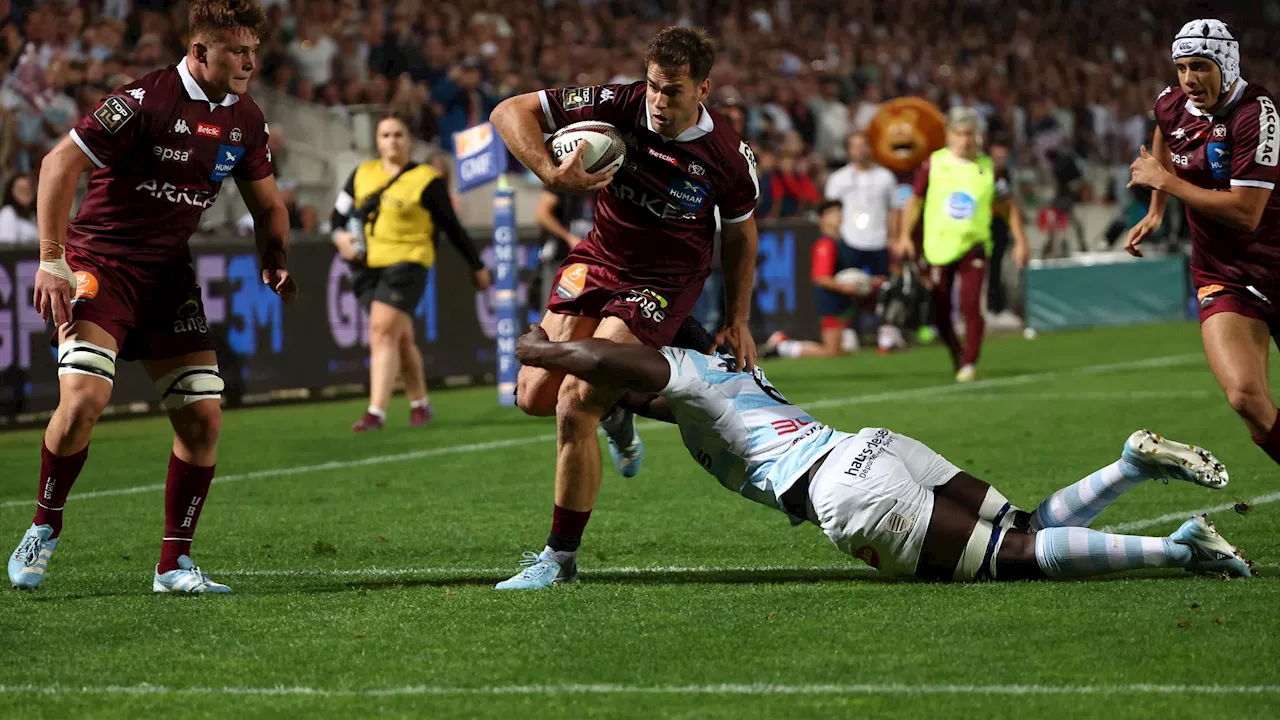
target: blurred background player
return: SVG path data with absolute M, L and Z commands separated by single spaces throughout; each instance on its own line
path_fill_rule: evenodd
M 539 252 L 537 269 L 529 291 L 530 303 L 538 302 L 539 309 L 554 283 L 560 266 L 570 251 L 577 247 L 593 226 L 597 199 L 597 193 L 576 194 L 545 189 L 540 194 L 535 214 L 535 220 L 542 233 L 543 242 Z
M 987 264 L 992 251 L 993 206 L 998 200 L 1008 204 L 1009 226 L 1014 239 L 1013 260 L 1022 269 L 1030 256 L 1021 217 L 1006 177 L 998 172 L 990 156 L 981 152 L 980 116 L 972 108 L 956 107 L 947 115 L 947 146 L 933 153 L 917 172 L 911 195 L 906 201 L 898 247 L 903 258 L 914 258 L 918 252 L 911 235 L 923 210 L 924 236 L 923 256 L 930 269 L 935 318 L 939 332 L 951 353 L 957 382 L 974 381 L 985 328 L 982 305 Z M 965 323 L 965 339 L 962 345 L 952 321 L 952 290 L 959 294 L 959 309 Z
M 759 191 L 753 154 L 726 117 L 705 107 L 715 51 L 704 31 L 672 26 L 657 33 L 647 46 L 644 82 L 542 90 L 505 100 L 493 113 L 491 119 L 511 153 L 554 191 L 581 193 L 600 189 L 593 228 L 563 263 L 541 324 L 557 341 L 594 337 L 624 343 L 667 345 L 696 303 L 708 273 L 715 231 L 714 208 L 720 211 L 727 317 L 719 339 L 734 348 L 741 366 L 752 367 L 756 350 L 748 328 L 758 238 L 753 217 Z M 625 477 L 638 473 L 644 452 L 631 413 L 618 411 L 600 423 L 622 392 L 619 388 L 599 387 L 563 373 L 525 366 L 518 378 L 517 403 L 528 415 L 557 416 L 556 494 L 552 528 L 545 550 L 499 589 L 538 589 L 575 573 L 576 552 L 599 491 L 601 472 L 597 426 L 604 428 L 616 466 Z M 585 119 L 612 123 L 628 142 L 626 164 L 615 172 L 587 174 L 581 162 L 581 147 L 558 166 L 545 147 L 544 134 Z
M 1207 18 L 1185 24 L 1171 46 L 1179 83 L 1164 90 L 1155 103 L 1156 128 L 1150 154 L 1144 146 L 1131 168 L 1131 185 L 1153 189 L 1149 215 L 1130 231 L 1126 250 L 1141 257 L 1140 243 L 1160 227 L 1169 195 L 1184 202 L 1193 244 L 1191 270 L 1198 297 L 1202 339 L 1209 366 L 1231 405 L 1247 425 L 1254 441 L 1275 461 L 1280 464 L 1280 431 L 1275 404 L 1270 394 L 1267 369 L 1270 340 L 1280 341 L 1280 199 L 1273 191 L 1280 174 L 1280 115 L 1269 91 L 1240 77 L 1239 44 L 1223 22 Z
M 897 199 L 897 179 L 891 171 L 873 162 L 871 145 L 865 132 L 855 131 L 848 136 L 846 143 L 849 163 L 832 173 L 827 180 L 824 194 L 827 199 L 841 201 L 844 219 L 838 234 L 844 249 L 840 269 L 857 268 L 872 276 L 888 277 L 890 273 L 889 239 L 899 237 L 901 206 Z M 877 333 L 877 347 L 883 352 L 905 346 L 900 329 L 891 325 L 879 325 Z
M 331 218 L 333 241 L 342 257 L 358 266 L 354 290 L 369 314 L 370 380 L 370 404 L 364 416 L 351 427 L 356 433 L 384 428 L 386 413 L 397 377 L 403 378 L 404 393 L 410 402 L 410 426 L 424 426 L 433 416 L 427 392 L 423 360 L 414 336 L 413 315 L 424 294 L 430 269 L 435 264 L 437 232 L 446 235 L 468 264 L 475 288 L 486 291 L 492 282 L 476 248 L 455 214 L 446 181 L 431 164 L 419 164 L 410 160 L 411 134 L 403 118 L 390 114 L 376 125 L 377 159 L 366 161 L 354 170 L 336 201 Z
M 786 399 L 758 368 L 752 373 L 733 372 L 733 358 L 674 347 L 656 349 L 590 340 L 555 343 L 536 325 L 517 343 L 517 358 L 527 365 L 554 368 L 599 382 L 620 383 L 633 390 L 622 400 L 649 418 L 677 424 L 691 456 L 725 487 L 758 503 L 784 512 L 794 525 L 807 521 L 819 526 L 840 550 L 887 574 L 936 581 L 1015 580 L 1088 577 L 1141 568 L 1179 567 L 1198 573 L 1251 577 L 1249 562 L 1201 516 L 1195 516 L 1166 537 L 1125 536 L 1091 530 L 1088 526 L 1124 492 L 1150 479 L 1175 478 L 1218 490 L 1227 486 L 1227 469 L 1209 452 L 1140 430 L 1128 437 L 1119 460 L 1050 495 L 1031 512 L 1019 510 L 991 485 L 968 474 L 919 441 L 883 428 L 865 428 L 855 435 L 829 428 Z M 697 348 L 706 347 L 705 331 L 688 321 L 676 342 Z
M 113 93 L 75 127 L 42 162 L 39 193 L 40 263 L 33 290 L 36 310 L 56 324 L 60 400 L 44 436 L 36 516 L 11 558 L 7 569 L 13 586 L 33 590 L 44 578 L 62 528 L 62 509 L 87 457 L 92 430 L 111 395 L 117 360 L 140 360 L 154 382 L 175 432 L 166 481 L 164 534 L 152 590 L 181 593 L 230 592 L 228 587 L 210 580 L 189 558 L 192 539 L 214 475 L 224 386 L 187 246 L 204 210 L 214 202 L 225 177 L 233 177 L 254 217 L 263 282 L 289 302 L 298 292 L 285 267 L 290 224 L 272 172 L 267 126 L 260 109 L 245 93 L 253 71 L 266 14 L 252 0 L 196 0 L 190 8 L 191 39 L 187 55 L 175 65 L 153 72 Z M 87 192 L 74 221 L 67 224 L 80 175 L 91 170 Z
M 821 318 L 821 343 L 791 339 L 782 331 L 775 332 L 762 348 L 762 356 L 776 355 L 787 358 L 810 357 L 832 357 L 844 354 L 843 336 L 850 327 L 857 311 L 856 299 L 872 296 L 878 286 L 885 278 L 862 275 L 863 282 L 857 284 L 843 283 L 835 278 L 838 271 L 848 269 L 861 270 L 860 265 L 849 266 L 850 256 L 839 240 L 843 222 L 842 203 L 838 200 L 826 200 L 818 206 L 820 236 L 811 248 L 811 279 L 814 286 L 815 304 Z

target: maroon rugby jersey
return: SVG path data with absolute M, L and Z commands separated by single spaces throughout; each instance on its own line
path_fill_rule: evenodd
M 552 131 L 576 122 L 591 120 L 614 124 L 627 142 L 627 158 L 609 186 L 599 193 L 594 226 L 578 250 L 636 280 L 677 275 L 704 276 L 709 270 L 716 226 L 715 207 L 727 224 L 751 219 L 759 192 L 754 155 L 725 117 L 702 106 L 697 123 L 671 141 L 652 129 L 646 98 L 646 82 L 542 90 L 539 94 L 544 114 Z
M 1177 176 L 1199 187 L 1222 191 L 1239 186 L 1273 189 L 1280 178 L 1280 117 L 1269 91 L 1240 79 L 1232 93 L 1228 107 L 1217 115 L 1208 115 L 1195 108 L 1179 86 L 1167 87 L 1155 102 L 1155 118 L 1169 149 Z M 1272 191 L 1258 227 L 1251 233 L 1227 227 L 1187 207 L 1186 212 L 1193 238 L 1192 273 L 1197 289 L 1217 283 L 1252 286 L 1259 291 L 1280 299 L 1280 195 Z
M 228 95 L 219 103 L 210 102 L 187 68 L 185 57 L 176 66 L 158 70 L 116 90 L 92 113 L 84 117 L 69 134 L 97 168 L 90 175 L 87 194 L 67 231 L 67 243 L 91 253 L 151 262 L 190 261 L 188 238 L 196 231 L 202 212 L 213 204 L 226 177 L 252 182 L 272 175 L 271 158 L 267 148 L 268 128 L 260 108 L 247 96 Z

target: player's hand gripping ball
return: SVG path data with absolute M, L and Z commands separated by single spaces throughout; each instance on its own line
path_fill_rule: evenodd
M 904 97 L 884 103 L 868 125 L 867 135 L 875 162 L 897 173 L 909 172 L 920 166 L 931 154 L 944 146 L 946 141 L 945 118 L 937 107 L 924 99 L 913 97 Z
M 546 181 L 550 189 L 568 192 L 586 192 L 600 189 L 607 185 L 616 171 L 625 161 L 626 143 L 612 124 L 596 121 L 583 121 L 568 125 L 555 133 L 547 142 L 547 148 L 558 167 L 556 172 Z

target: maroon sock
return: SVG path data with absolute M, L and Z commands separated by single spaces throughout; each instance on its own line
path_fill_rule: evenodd
M 41 478 L 37 496 L 37 508 L 33 521 L 33 525 L 49 525 L 52 529 L 52 538 L 58 537 L 62 528 L 63 510 L 72 487 L 82 469 L 88 455 L 88 446 L 76 453 L 66 456 L 55 456 L 41 440 Z
M 177 569 L 179 556 L 190 553 L 190 548 L 200 513 L 214 475 L 215 466 L 204 467 L 192 465 L 171 454 L 165 489 L 165 529 L 158 571 L 162 573 Z
M 1276 463 L 1280 465 L 1280 416 L 1278 416 L 1276 421 L 1266 437 L 1259 439 L 1255 439 L 1256 444 Z
M 553 513 L 553 526 L 546 545 L 554 551 L 575 552 L 580 545 L 582 536 L 592 511 L 574 511 L 555 505 Z

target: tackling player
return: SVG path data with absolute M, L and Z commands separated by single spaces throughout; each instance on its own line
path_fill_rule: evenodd
M 1202 341 L 1211 371 L 1258 444 L 1275 462 L 1280 463 L 1280 426 L 1266 376 L 1270 339 L 1280 343 L 1280 198 L 1273 191 L 1280 176 L 1280 117 L 1271 93 L 1240 78 L 1239 44 L 1223 22 L 1203 18 L 1185 24 L 1173 41 L 1172 54 L 1180 84 L 1165 89 L 1155 102 L 1156 129 L 1150 154 L 1144 147 L 1131 168 L 1131 184 L 1153 189 L 1149 215 L 1130 231 L 1125 250 L 1141 258 L 1140 243 L 1160 227 L 1168 196 L 1178 197 L 1184 204 L 1193 239 L 1192 276 L 1198 294 Z
M 786 400 L 758 368 L 752 373 L 733 372 L 734 359 L 671 347 L 660 350 L 592 340 L 552 343 L 542 329 L 535 325 L 517 344 L 517 358 L 524 364 L 567 372 L 589 381 L 633 388 L 622 401 L 647 417 L 678 424 L 683 441 L 694 459 L 728 489 L 786 514 L 794 525 L 807 521 L 819 526 L 839 549 L 887 573 L 931 580 L 1010 580 L 1085 577 L 1141 568 L 1180 567 L 1195 572 L 1250 577 L 1249 563 L 1201 516 L 1192 517 L 1168 537 L 1139 537 L 1097 532 L 1087 527 L 1117 496 L 1149 479 L 1176 478 L 1219 490 L 1229 482 L 1226 469 L 1207 451 L 1167 440 L 1147 431 L 1134 432 L 1126 442 L 1119 460 L 1048 496 L 1032 513 L 1019 510 L 988 484 L 963 471 L 920 442 L 883 428 L 864 428 L 855 435 L 829 428 Z M 699 349 L 711 340 L 696 322 L 687 322 L 679 344 Z M 561 581 L 576 579 L 571 567 Z
M 593 228 L 561 264 L 542 324 L 552 339 L 571 340 L 592 337 L 622 343 L 666 346 L 695 305 L 709 271 L 717 207 L 723 220 L 723 255 L 726 274 L 727 325 L 720 339 L 733 347 L 740 366 L 752 367 L 756 351 L 747 326 L 757 243 L 753 213 L 759 191 L 753 154 L 725 117 L 705 107 L 715 51 L 703 31 L 673 26 L 658 33 L 648 44 L 645 81 L 629 84 L 542 90 L 508 99 L 496 108 L 491 119 L 511 152 L 552 190 L 578 193 L 600 189 Z M 498 587 L 502 589 L 533 589 L 551 585 L 559 573 L 572 574 L 582 535 L 600 488 L 601 466 L 596 429 L 623 389 L 596 385 L 558 371 L 525 366 L 518 378 L 517 403 L 527 414 L 557 417 L 556 492 L 552 528 L 542 559 Z M 582 146 L 558 167 L 545 146 L 544 134 L 585 119 L 612 123 L 628 143 L 625 165 L 615 173 L 586 174 L 581 159 Z M 616 410 L 603 424 L 616 465 L 624 476 L 634 476 L 642 460 L 642 448 L 631 413 Z
M 159 70 L 113 92 L 45 158 L 41 170 L 38 206 L 41 262 L 35 280 L 34 303 L 44 319 L 55 321 L 61 399 L 44 435 L 36 517 L 7 564 L 13 586 L 33 590 L 44 578 L 62 528 L 63 506 L 86 460 L 92 429 L 110 398 L 117 360 L 140 360 L 154 382 L 175 432 L 166 483 L 164 536 L 153 578 L 153 591 L 184 593 L 228 592 L 230 588 L 212 581 L 190 560 L 190 545 L 214 475 L 223 385 L 187 242 L 205 210 L 215 202 L 224 178 L 234 178 L 254 219 L 263 282 L 288 302 L 296 297 L 297 289 L 285 266 L 290 224 L 272 173 L 267 127 L 260 108 L 245 94 L 266 20 L 264 10 L 251 0 L 197 0 L 190 6 L 190 51 L 176 66 Z M 88 191 L 74 220 L 68 224 L 79 176 L 90 170 Z

